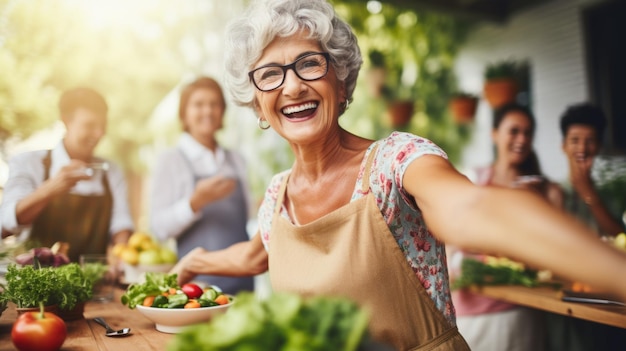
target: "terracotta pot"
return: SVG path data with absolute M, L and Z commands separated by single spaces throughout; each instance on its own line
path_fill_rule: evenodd
M 413 101 L 410 101 L 396 101 L 389 103 L 387 111 L 390 119 L 390 123 L 393 128 L 399 128 L 406 127 L 409 123 L 413 115 L 414 105 Z
M 39 312 L 41 308 L 37 307 L 25 307 L 23 308 L 17 307 L 16 310 L 18 317 L 23 314 L 29 312 Z M 58 315 L 59 313 L 58 306 L 56 305 L 47 305 L 49 306 L 44 306 L 44 311 L 47 312 L 51 312 Z
M 503 78 L 499 79 L 487 80 L 484 85 L 484 97 L 493 109 L 500 107 L 507 103 L 515 101 L 519 89 L 516 81 L 511 78 Z
M 474 97 L 467 97 L 464 96 L 460 97 L 455 97 L 450 100 L 448 106 L 451 113 L 456 123 L 465 123 L 473 121 L 476 111 L 478 102 L 478 98 Z
M 58 313 L 57 313 L 63 320 L 68 321 L 76 320 L 84 318 L 83 314 L 84 312 L 85 302 L 80 302 L 76 304 L 76 305 L 73 309 L 69 310 L 59 309 Z

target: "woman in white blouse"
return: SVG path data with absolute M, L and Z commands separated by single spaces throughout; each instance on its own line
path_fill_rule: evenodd
M 179 258 L 197 246 L 211 251 L 225 248 L 236 242 L 247 241 L 246 223 L 248 218 L 248 207 L 247 188 L 244 162 L 240 155 L 219 145 L 215 137 L 216 132 L 222 128 L 225 109 L 225 101 L 221 87 L 213 78 L 201 77 L 185 87 L 180 95 L 179 114 L 184 130 L 176 146 L 160 154 L 154 167 L 151 196 L 151 229 L 161 240 L 176 238 Z M 236 293 L 243 290 L 253 290 L 253 277 L 238 278 L 218 276 L 198 276 L 197 280 L 218 286 L 228 293 Z

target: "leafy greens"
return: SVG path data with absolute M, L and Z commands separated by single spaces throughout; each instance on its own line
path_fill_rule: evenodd
M 153 272 L 148 272 L 145 276 L 145 282 L 138 284 L 131 284 L 121 298 L 122 304 L 126 305 L 133 310 L 138 305 L 140 305 L 147 296 L 152 296 L 159 295 L 161 292 L 166 291 L 170 288 L 180 289 L 180 288 L 177 282 L 177 274 L 172 274 Z
M 318 297 L 306 299 L 298 295 L 283 293 L 275 293 L 265 300 L 258 301 L 252 293 L 239 293 L 235 298 L 233 306 L 224 314 L 213 318 L 211 322 L 191 326 L 177 335 L 168 346 L 168 351 L 206 350 L 225 351 L 268 350 L 285 351 L 289 350 L 312 351 L 324 350 L 349 351 L 357 350 L 367 339 L 368 313 L 349 300 L 340 298 Z

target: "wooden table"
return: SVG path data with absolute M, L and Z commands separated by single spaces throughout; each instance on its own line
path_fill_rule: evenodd
M 71 351 L 86 350 L 112 351 L 133 350 L 165 350 L 168 342 L 173 338 L 174 334 L 161 333 L 155 329 L 154 323 L 147 319 L 138 310 L 131 310 L 126 306 L 122 305 L 119 299 L 124 290 L 117 289 L 114 301 L 105 303 L 89 302 L 85 305 L 84 319 L 66 322 L 68 334 L 61 350 Z M 13 303 L 9 305 L 0 318 L 0 351 L 16 350 L 11 341 L 11 329 L 17 315 Z M 124 337 L 106 337 L 104 328 L 90 319 L 98 316 L 103 317 L 113 328 L 118 329 L 125 327 L 131 327 L 131 334 Z
M 561 301 L 561 292 L 551 287 L 540 287 L 530 288 L 522 286 L 484 286 L 476 288 L 476 292 L 486 296 L 516 304 L 554 313 L 609 325 L 626 329 L 626 307 L 614 305 L 606 305 L 587 303 L 577 303 Z

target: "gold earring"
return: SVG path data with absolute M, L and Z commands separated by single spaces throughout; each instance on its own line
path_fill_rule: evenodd
M 260 117 L 257 118 L 257 123 L 260 129 L 265 130 L 269 129 L 270 128 L 270 124 L 266 121 L 268 120 L 263 119 Z

